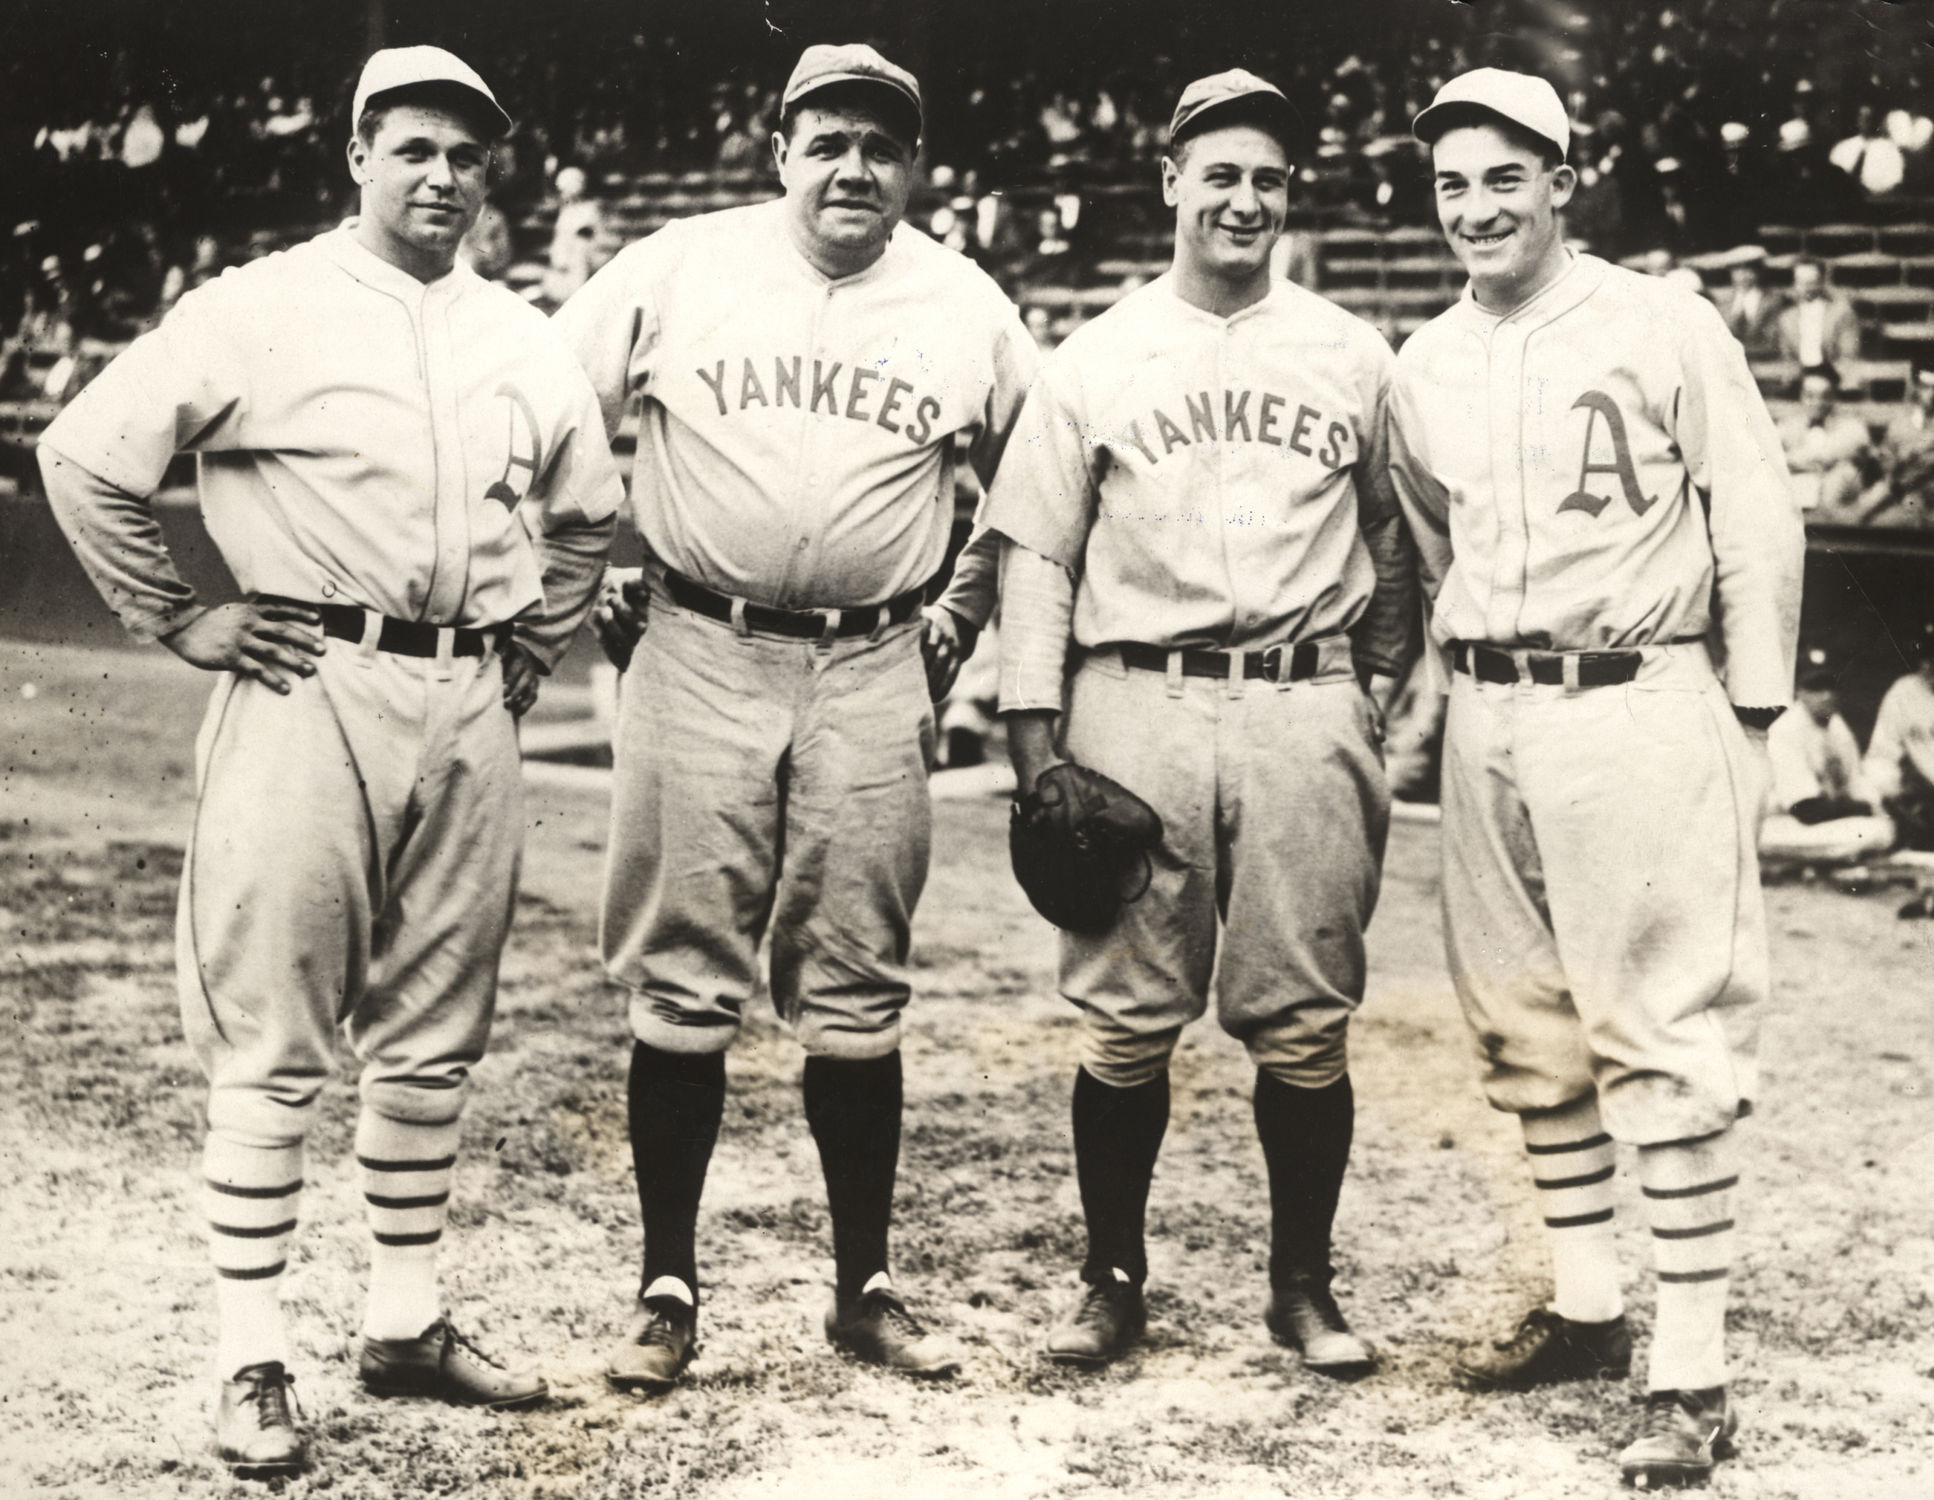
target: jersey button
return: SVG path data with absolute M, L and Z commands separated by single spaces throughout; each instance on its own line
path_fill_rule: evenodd
M 810 546 L 810 539 L 806 537 L 801 537 L 797 543 L 797 550 L 802 553 L 808 550 Z

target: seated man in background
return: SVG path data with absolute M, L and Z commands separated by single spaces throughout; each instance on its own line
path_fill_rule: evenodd
M 1882 699 L 1864 762 L 1865 777 L 1875 797 L 1895 822 L 1904 848 L 1934 852 L 1934 622 L 1925 622 L 1907 647 L 1914 669 L 1895 682 Z
M 1890 420 L 1877 451 L 1879 475 L 1860 496 L 1860 513 L 1868 524 L 1903 527 L 1934 526 L 1934 365 L 1922 364 L 1915 367 L 1899 413 Z
M 1824 269 L 1818 259 L 1804 258 L 1794 264 L 1791 305 L 1777 316 L 1777 333 L 1780 357 L 1807 367 L 1831 362 L 1844 364 L 1861 358 L 1861 329 L 1856 311 L 1846 297 L 1826 284 Z
M 1812 863 L 1844 863 L 1887 850 L 1893 844 L 1894 828 L 1887 816 L 1878 815 L 1867 787 L 1857 740 L 1838 711 L 1837 680 L 1824 652 L 1814 649 L 1805 654 L 1797 681 L 1797 710 L 1782 715 L 1768 731 L 1768 750 L 1773 778 L 1773 809 L 1760 829 L 1760 857 Z
M 1779 422 L 1779 433 L 1791 474 L 1794 491 L 1809 520 L 1854 523 L 1860 518 L 1863 484 L 1871 461 L 1870 438 L 1864 421 L 1837 406 L 1838 374 L 1832 364 L 1816 364 L 1801 371 L 1799 407 Z

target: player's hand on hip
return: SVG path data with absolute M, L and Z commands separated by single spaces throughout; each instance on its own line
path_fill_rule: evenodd
M 291 691 L 295 679 L 310 677 L 315 671 L 315 659 L 324 653 L 325 640 L 320 617 L 313 611 L 296 605 L 244 602 L 221 605 L 205 611 L 161 640 L 167 647 L 188 663 L 208 671 L 232 671 L 285 695 Z
M 973 653 L 979 634 L 979 628 L 941 605 L 929 605 L 924 609 L 921 648 L 927 676 L 930 698 L 937 702 L 950 692 L 961 668 Z
M 621 672 L 627 669 L 633 652 L 646 627 L 648 604 L 648 592 L 642 568 L 606 568 L 591 616 L 593 627 L 608 659 Z
M 503 667 L 503 703 L 515 717 L 522 717 L 534 704 L 538 695 L 542 673 L 533 655 L 522 644 L 512 641 L 500 651 Z

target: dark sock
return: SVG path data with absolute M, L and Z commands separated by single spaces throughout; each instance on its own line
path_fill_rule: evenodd
M 1120 1089 L 1101 1082 L 1084 1068 L 1077 1071 L 1072 1106 L 1077 1175 L 1090 1246 L 1081 1277 L 1091 1284 L 1111 1279 L 1111 1270 L 1123 1271 L 1138 1286 L 1146 1280 L 1145 1212 L 1153 1171 L 1167 1127 L 1170 1103 L 1168 1071 L 1143 1084 Z
M 1254 1095 L 1254 1116 L 1268 1172 L 1272 1210 L 1271 1287 L 1286 1287 L 1300 1274 L 1327 1282 L 1330 1275 L 1331 1230 L 1352 1141 L 1354 1109 L 1353 1089 L 1348 1075 L 1323 1088 L 1305 1089 L 1286 1084 L 1265 1071 L 1259 1071 Z
M 899 1146 L 903 1088 L 901 1057 L 897 1050 L 882 1057 L 856 1060 L 809 1055 L 804 1066 L 803 1089 L 806 1116 L 820 1154 L 826 1185 L 835 1251 L 837 1295 L 844 1301 L 856 1298 L 873 1275 L 888 1270 L 888 1239 Z
M 662 1276 L 678 1277 L 697 1295 L 695 1231 L 702 1190 L 721 1122 L 726 1084 L 725 1053 L 685 1054 L 668 1052 L 635 1042 L 628 1085 L 629 1131 L 645 1238 L 641 1289 Z

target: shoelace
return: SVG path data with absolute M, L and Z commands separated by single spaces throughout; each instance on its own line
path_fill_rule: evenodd
M 1090 1284 L 1076 1313 L 1076 1324 L 1088 1328 L 1101 1328 L 1113 1320 L 1115 1313 L 1115 1294 L 1113 1289 L 1104 1284 Z
M 927 1331 L 898 1299 L 884 1293 L 878 1293 L 876 1298 L 884 1320 L 914 1338 L 924 1337 Z
M 1542 1310 L 1533 1310 L 1523 1318 L 1515 1332 L 1506 1339 L 1494 1341 L 1494 1347 L 1501 1352 L 1514 1353 L 1526 1350 L 1545 1335 L 1548 1321 Z
M 1683 1392 L 1656 1392 L 1648 1395 L 1640 1428 L 1641 1438 L 1674 1438 L 1683 1431 L 1689 1418 L 1702 1429 L 1708 1418 L 1701 1413 L 1698 1403 Z M 1724 1425 L 1714 1420 L 1710 1430 L 1697 1439 L 1702 1450 L 1710 1448 L 1719 1436 Z
M 636 1343 L 644 1347 L 656 1347 L 676 1351 L 684 1341 L 682 1331 L 665 1312 L 654 1310 L 652 1316 L 638 1336 Z
M 465 1350 L 483 1363 L 500 1370 L 507 1369 L 504 1365 L 485 1352 L 470 1339 L 454 1327 L 446 1322 L 445 1329 L 450 1341 Z
M 251 1382 L 243 1399 L 254 1403 L 258 1409 L 258 1422 L 262 1427 L 293 1426 L 299 1406 L 295 1403 L 293 1389 L 294 1377 L 285 1371 L 278 1380 L 262 1379 Z

